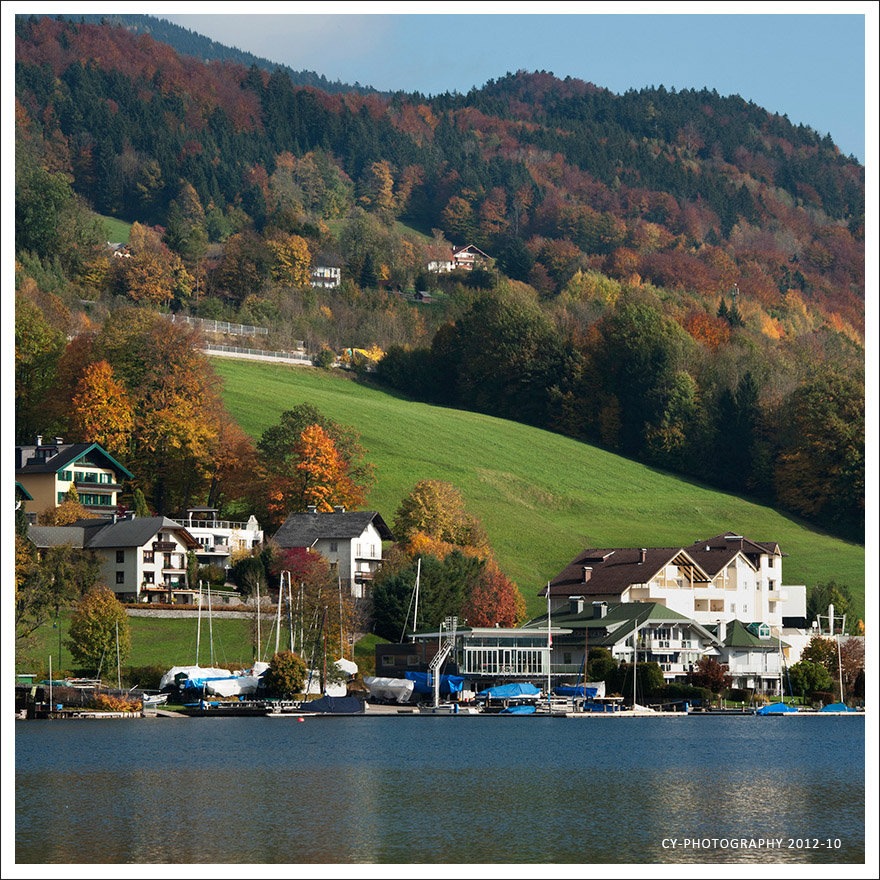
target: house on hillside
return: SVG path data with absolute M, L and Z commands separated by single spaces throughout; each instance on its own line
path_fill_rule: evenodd
M 80 501 L 90 514 L 108 517 L 116 513 L 118 493 L 124 480 L 132 478 L 132 474 L 97 443 L 65 443 L 59 436 L 45 443 L 43 436 L 37 436 L 35 445 L 16 446 L 16 481 L 31 497 L 28 506 L 28 519 L 34 521 L 43 512 L 57 508 L 67 498 L 71 488 L 75 487 Z
M 469 271 L 476 267 L 485 266 L 491 258 L 472 244 L 457 248 L 453 247 L 448 259 L 436 259 L 429 262 L 427 266 L 428 271 L 439 273 L 449 272 L 459 269 Z
M 372 511 L 347 511 L 342 507 L 335 508 L 333 512 L 317 512 L 316 507 L 310 507 L 307 512 L 290 514 L 274 536 L 275 544 L 284 549 L 303 548 L 316 550 L 329 561 L 331 569 L 350 590 L 353 598 L 366 598 L 370 596 L 372 582 L 382 563 L 382 541 L 393 540 L 393 535 L 379 513 Z
M 782 554 L 775 542 L 758 543 L 731 532 L 684 547 L 586 549 L 556 575 L 539 595 L 546 596 L 549 590 L 552 611 L 565 606 L 572 596 L 606 603 L 657 602 L 703 625 L 736 619 L 764 622 L 779 630 L 785 619 L 802 620 L 806 613 L 806 586 L 782 586 Z
M 338 288 L 341 283 L 341 272 L 342 262 L 337 258 L 326 255 L 319 255 L 311 266 L 310 273 L 310 285 L 314 288 Z
M 80 520 L 68 526 L 51 527 L 31 525 L 28 532 L 29 538 L 39 550 L 60 544 L 93 551 L 100 562 L 102 579 L 122 602 L 160 602 L 192 604 L 198 587 L 189 584 L 187 578 L 187 553 L 199 546 L 197 540 L 179 523 L 164 517 L 142 517 L 130 516 L 124 518 Z

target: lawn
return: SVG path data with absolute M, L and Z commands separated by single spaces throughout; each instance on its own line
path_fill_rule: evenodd
M 103 215 L 97 215 L 102 222 L 107 232 L 107 240 L 112 242 L 127 243 L 129 239 L 131 224 L 115 218 Z
M 835 538 L 771 508 L 669 474 L 560 435 L 492 417 L 418 403 L 363 385 L 337 372 L 217 358 L 212 361 L 223 382 L 226 406 L 245 431 L 256 439 L 290 407 L 308 401 L 332 419 L 355 426 L 376 469 L 377 481 L 367 501 L 391 526 L 398 504 L 420 478 L 445 479 L 461 489 L 470 511 L 482 520 L 502 569 L 519 584 L 531 614 L 542 613 L 542 603 L 536 593 L 584 548 L 685 545 L 729 530 L 760 541 L 777 540 L 785 554 L 784 582 L 811 586 L 831 579 L 850 586 L 864 615 L 864 546 Z
M 196 657 L 197 618 L 158 618 L 130 617 L 131 653 L 121 664 L 123 668 L 158 665 L 169 668 L 173 665 L 194 665 Z M 216 619 L 212 620 L 215 665 L 227 668 L 244 668 L 253 663 L 253 643 L 248 616 L 244 613 L 240 619 Z M 48 656 L 52 654 L 53 672 L 57 678 L 58 664 L 58 630 L 52 621 L 37 630 L 29 646 L 16 649 L 16 672 L 47 672 Z M 75 665 L 65 644 L 71 615 L 71 611 L 63 611 L 59 619 L 62 633 L 61 671 L 71 671 Z M 201 631 L 200 662 L 203 667 L 209 665 L 211 660 L 208 624 L 203 618 Z M 115 654 L 105 660 L 102 675 L 109 680 L 116 680 L 116 661 Z
M 175 665 L 195 665 L 198 618 L 163 618 L 129 617 L 131 637 L 131 653 L 121 664 L 124 680 L 129 667 L 159 666 L 166 670 Z M 52 656 L 53 676 L 57 678 L 77 668 L 65 643 L 70 626 L 71 610 L 65 610 L 59 615 L 62 640 L 60 668 L 58 632 L 52 620 L 36 631 L 26 647 L 16 647 L 15 671 L 36 673 L 42 677 L 48 676 L 48 656 Z M 255 659 L 250 615 L 242 613 L 240 619 L 216 618 L 212 621 L 214 652 L 214 665 L 232 670 L 250 667 Z M 384 640 L 370 634 L 355 644 L 355 660 L 367 674 L 373 669 L 375 644 Z M 203 616 L 199 655 L 200 666 L 211 665 L 211 642 L 208 621 Z M 269 661 L 274 649 L 274 629 L 267 619 L 261 632 L 262 658 Z M 103 662 L 102 677 L 108 681 L 116 681 L 116 659 L 114 654 Z M 287 649 L 286 637 L 282 630 L 281 649 Z M 79 670 L 91 674 L 95 670 Z M 130 680 L 129 685 L 138 683 Z

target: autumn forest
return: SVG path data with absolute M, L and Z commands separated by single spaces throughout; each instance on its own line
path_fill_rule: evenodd
M 306 445 L 337 450 L 340 494 L 357 503 L 371 476 L 355 437 L 330 422 L 289 425 L 255 444 L 224 412 L 213 371 L 194 347 L 197 331 L 166 321 L 170 313 L 266 326 L 265 348 L 288 349 L 301 340 L 312 353 L 374 347 L 384 353 L 375 372 L 359 376 L 416 399 L 497 415 L 567 434 L 649 464 L 772 504 L 842 536 L 862 540 L 864 525 L 865 168 L 814 131 L 736 97 L 703 90 L 644 89 L 616 95 L 596 85 L 543 72 L 507 74 L 465 94 L 390 94 L 295 84 L 288 72 L 223 59 L 205 62 L 123 27 L 20 16 L 16 17 L 16 440 L 29 443 L 37 433 L 96 440 L 123 456 L 149 509 L 161 513 L 204 502 L 231 512 L 261 503 L 268 522 L 293 506 L 314 503 L 300 467 Z M 426 265 L 469 243 L 490 255 L 487 267 L 434 274 Z M 131 224 L 125 260 L 107 250 L 107 217 Z M 309 268 L 327 261 L 343 270 L 339 288 L 312 289 Z M 487 558 L 483 588 L 500 576 Z M 418 290 L 432 294 L 429 305 L 411 301 Z

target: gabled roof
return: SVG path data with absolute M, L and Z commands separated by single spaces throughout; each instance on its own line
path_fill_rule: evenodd
M 783 556 L 777 542 L 756 542 L 732 532 L 728 532 L 702 541 L 697 541 L 685 549 L 713 576 L 731 561 L 739 552 L 753 565 L 757 569 L 761 555 Z
M 187 531 L 182 524 L 159 515 L 158 517 L 137 517 L 122 519 L 101 528 L 88 541 L 88 548 L 110 548 L 143 546 L 162 530 L 173 531 L 178 534 L 184 544 L 190 547 L 198 547 L 198 542 Z
M 470 244 L 462 247 L 453 247 L 452 251 L 453 257 L 462 253 L 469 253 L 478 254 L 487 259 L 489 259 L 488 255 L 474 245 Z
M 762 639 L 749 630 L 746 625 L 736 618 L 727 624 L 727 630 L 724 640 L 720 643 L 727 648 L 755 648 L 776 651 L 780 648 L 780 640 L 774 638 Z M 717 633 L 717 625 L 708 627 Z M 785 642 L 781 642 L 781 647 L 791 647 Z
M 694 581 L 707 582 L 709 577 L 687 552 L 679 548 L 644 548 L 644 556 L 641 548 L 616 548 L 612 549 L 588 549 L 583 551 L 549 583 L 550 596 L 564 596 L 579 595 L 590 596 L 601 595 L 606 596 L 621 595 L 630 585 L 648 583 L 668 564 L 674 563 L 691 570 Z M 538 594 L 546 597 L 546 588 Z M 585 581 L 585 568 L 590 570 Z
M 37 548 L 42 549 L 54 546 L 61 546 L 68 545 L 81 549 L 85 546 L 85 529 L 77 526 L 47 526 L 29 525 L 28 530 L 28 538 Z
M 165 517 L 132 517 L 113 522 L 106 519 L 80 520 L 68 526 L 30 526 L 28 533 L 30 539 L 39 548 L 66 544 L 85 549 L 112 549 L 144 546 L 162 530 L 174 531 L 187 547 L 195 548 L 199 544 L 182 525 Z
M 659 603 L 647 603 L 634 602 L 612 604 L 604 617 L 596 617 L 591 605 L 587 604 L 581 612 L 574 612 L 561 609 L 551 613 L 550 619 L 553 629 L 557 626 L 582 633 L 577 639 L 583 638 L 589 646 L 613 646 L 624 640 L 645 623 L 660 624 L 689 624 L 708 641 L 717 643 L 717 639 L 704 627 L 686 616 Z M 547 614 L 529 620 L 522 628 L 546 632 Z
M 93 452 L 107 461 L 106 466 L 116 470 L 127 478 L 133 478 L 132 474 L 97 443 L 76 443 L 72 444 L 59 444 L 55 446 L 16 446 L 16 474 L 56 473 L 73 464 Z M 42 449 L 56 449 L 55 454 L 44 460 L 36 460 L 35 455 L 37 448 Z
M 370 524 L 374 525 L 382 540 L 393 540 L 392 533 L 378 512 L 372 511 L 361 511 L 341 512 L 335 511 L 331 513 L 291 513 L 273 537 L 275 541 L 281 548 L 310 547 L 320 539 L 333 539 L 350 540 L 361 536 Z

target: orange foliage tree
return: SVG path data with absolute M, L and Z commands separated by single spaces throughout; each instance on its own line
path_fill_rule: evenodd
M 493 562 L 489 562 L 463 607 L 463 613 L 470 627 L 493 627 L 497 625 L 505 627 L 515 627 L 524 621 L 526 617 L 525 602 L 515 583 L 504 575 Z
M 320 425 L 314 424 L 303 430 L 292 451 L 293 468 L 283 475 L 277 476 L 270 485 L 268 507 L 270 515 L 276 521 L 283 519 L 288 512 L 304 511 L 310 506 L 315 506 L 319 512 L 331 512 L 336 505 L 352 508 L 360 507 L 364 502 L 363 489 L 351 478 L 346 461 L 340 454 L 333 440 Z
M 86 366 L 71 402 L 70 427 L 72 438 L 84 442 L 97 442 L 114 455 L 119 455 L 127 448 L 134 421 L 132 405 L 125 387 L 115 379 L 112 367 L 107 361 L 101 360 Z

